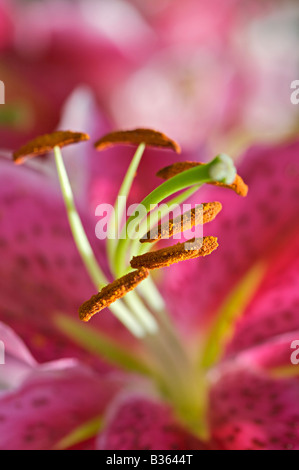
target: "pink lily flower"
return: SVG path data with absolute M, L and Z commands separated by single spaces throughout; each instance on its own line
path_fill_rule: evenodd
M 122 384 L 119 378 L 103 378 L 81 363 L 73 359 L 65 359 L 42 364 L 37 364 L 29 351 L 19 337 L 8 327 L 0 322 L 0 334 L 5 346 L 5 365 L 1 366 L 0 390 L 1 410 L 0 428 L 1 432 L 1 450 L 38 449 L 52 448 L 54 444 L 68 434 L 77 426 L 91 419 L 97 415 L 100 416 L 112 397 L 116 395 Z M 70 396 L 69 390 L 73 390 Z
M 258 146 L 249 150 L 240 160 L 237 169 L 251 189 L 245 200 L 227 189 L 204 186 L 196 196 L 197 202 L 217 200 L 223 204 L 223 211 L 210 225 L 211 234 L 218 236 L 220 245 L 216 252 L 203 259 L 183 262 L 162 271 L 163 277 L 157 279 L 159 291 L 137 310 L 145 320 L 145 305 L 151 301 L 150 310 L 164 303 L 169 313 L 167 328 L 143 338 L 134 338 L 114 315 L 107 311 L 94 317 L 88 325 L 79 323 L 75 317 L 79 306 L 95 292 L 73 242 L 58 184 L 52 173 L 50 160 L 17 168 L 7 159 L 1 159 L 1 177 L 5 183 L 0 188 L 2 207 L 0 247 L 1 251 L 1 332 L 6 350 L 7 363 L 0 366 L 5 388 L 0 397 L 0 448 L 20 449 L 79 448 L 110 449 L 299 449 L 298 422 L 298 377 L 296 366 L 291 363 L 291 344 L 299 336 L 297 289 L 299 246 L 295 236 L 297 229 L 295 215 L 298 210 L 298 141 L 274 146 Z M 103 243 L 95 239 L 93 210 L 106 180 L 108 203 L 116 196 L 124 165 L 133 149 L 114 148 L 88 159 L 76 183 L 90 189 L 87 197 L 75 191 L 78 210 L 97 260 L 106 275 L 110 276 Z M 153 169 L 185 158 L 147 149 L 131 195 L 132 200 L 137 201 L 158 184 L 156 179 L 139 177 L 143 174 L 155 174 Z M 80 149 L 91 144 L 85 143 L 73 149 L 74 164 Z M 61 149 L 71 170 L 67 149 Z

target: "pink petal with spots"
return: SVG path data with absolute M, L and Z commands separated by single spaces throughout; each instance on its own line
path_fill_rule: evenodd
M 227 359 L 217 366 L 210 374 L 212 386 L 210 396 L 210 423 L 212 431 L 212 436 L 220 449 L 244 450 L 248 449 L 283 450 L 299 448 L 299 408 L 298 404 L 299 382 L 298 365 L 293 365 L 291 361 L 291 354 L 295 351 L 291 346 L 293 341 L 299 338 L 299 330 L 293 332 L 274 337 L 265 344 L 257 346 L 240 353 L 235 358 Z M 283 375 L 287 371 L 290 375 Z
M 239 353 L 237 357 L 237 362 L 241 361 L 251 367 L 256 367 L 260 369 L 267 370 L 271 373 L 277 371 L 281 368 L 287 367 L 288 371 L 293 364 L 292 361 L 292 356 L 297 359 L 298 353 L 299 330 L 294 330 L 293 332 L 275 336 L 262 344 L 246 350 Z M 231 359 L 227 357 L 224 361 L 224 364 Z M 296 370 L 294 367 L 293 369 L 294 373 Z
M 192 449 L 205 450 L 204 445 L 197 439 L 186 431 L 181 425 L 177 423 L 173 416 L 170 408 L 162 403 L 140 394 L 131 394 L 120 398 L 114 403 L 108 415 L 107 426 L 98 438 L 98 450 L 181 450 Z
M 9 161 L 1 160 L 1 178 L 0 196 L 1 206 L 0 229 L 0 254 L 1 258 L 0 273 L 1 278 L 0 293 L 0 318 L 21 336 L 39 362 L 51 360 L 61 357 L 76 357 L 89 361 L 93 361 L 92 357 L 84 352 L 58 332 L 53 322 L 53 316 L 60 312 L 67 313 L 77 320 L 79 306 L 94 293 L 94 289 L 75 246 L 69 226 L 59 186 L 51 176 L 23 167 L 16 167 Z M 133 347 L 134 341 L 117 319 L 107 311 L 93 321 L 93 325 L 124 341 L 129 339 Z M 83 223 L 96 255 L 103 268 L 107 270 L 107 263 L 102 243 L 96 240 L 94 230 L 96 221 L 86 208 L 80 211 L 80 199 L 77 203 Z M 103 361 L 96 361 L 97 367 L 107 369 Z
M 298 403 L 299 383 L 299 378 L 285 379 L 274 379 L 257 369 L 252 369 L 246 366 L 235 366 L 223 373 L 217 384 L 213 388 L 210 398 L 210 417 L 213 437 L 221 449 L 230 450 L 276 450 L 299 449 L 299 407 Z
M 41 367 L 16 390 L 12 392 L 0 395 L 0 450 L 48 450 L 52 448 L 64 437 L 90 420 L 102 414 L 109 401 L 119 390 L 121 382 L 115 379 L 101 379 L 90 370 L 75 363 L 67 364 L 63 362 Z
M 236 284 L 254 263 L 262 259 L 270 259 L 277 256 L 277 251 L 288 234 L 293 233 L 296 226 L 294 216 L 299 211 L 299 194 L 298 190 L 299 174 L 299 164 L 298 159 L 299 141 L 275 146 L 260 146 L 250 149 L 244 156 L 239 164 L 237 163 L 238 172 L 249 186 L 248 198 L 243 198 L 224 188 L 204 187 L 194 199 L 197 203 L 216 200 L 222 202 L 223 210 L 214 221 L 204 227 L 204 235 L 218 235 L 219 247 L 215 253 L 203 259 L 180 264 L 165 270 L 165 281 L 164 290 L 168 304 L 182 327 L 189 332 L 194 330 L 194 325 L 207 320 L 220 305 Z
M 237 323 L 233 338 L 227 349 L 227 355 L 233 355 L 244 349 L 267 342 L 273 337 L 286 333 L 290 333 L 299 329 L 299 318 L 298 314 L 299 302 L 299 293 L 298 289 L 299 281 L 299 241 L 295 234 L 291 239 L 286 241 L 286 245 L 280 253 L 273 259 L 263 280 L 253 299 L 245 310 L 243 315 Z

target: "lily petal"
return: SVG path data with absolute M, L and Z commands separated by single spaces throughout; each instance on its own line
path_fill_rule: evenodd
M 140 393 L 131 393 L 117 398 L 108 414 L 107 425 L 103 432 L 99 436 L 97 444 L 99 450 L 179 450 L 193 449 L 202 450 L 206 450 L 205 445 L 196 438 L 183 429 L 177 421 L 175 420 L 169 407 L 154 399 Z
M 299 141 L 273 146 L 260 146 L 250 149 L 243 157 L 238 169 L 249 188 L 248 196 L 244 199 L 226 190 L 207 187 L 202 189 L 200 196 L 207 200 L 219 200 L 223 206 L 222 215 L 205 228 L 204 235 L 212 234 L 218 237 L 219 245 L 216 256 L 197 261 L 189 262 L 187 266 L 173 267 L 170 273 L 165 273 L 165 292 L 168 304 L 182 327 L 190 333 L 194 328 L 194 324 L 202 324 L 217 310 L 227 295 L 253 264 L 263 259 L 268 261 L 275 256 L 280 249 L 286 234 L 292 233 L 296 224 L 295 216 L 299 209 L 299 195 L 298 191 L 299 171 L 298 155 Z M 179 298 L 176 292 L 180 292 Z M 198 297 L 198 302 L 194 301 Z
M 218 444 L 219 448 L 226 450 L 242 450 L 246 449 L 261 450 L 277 450 L 298 449 L 298 440 L 299 408 L 298 404 L 299 382 L 299 371 L 298 366 L 291 363 L 291 355 L 294 350 L 290 347 L 293 340 L 299 338 L 299 330 L 292 333 L 284 334 L 271 339 L 265 344 L 248 349 L 232 359 L 227 359 L 213 369 L 210 373 L 210 377 L 212 385 L 210 397 L 210 423 L 213 437 Z
M 1 319 L 15 330 L 24 340 L 36 358 L 41 362 L 61 357 L 82 357 L 82 351 L 65 339 L 65 335 L 59 335 L 56 327 L 52 321 L 57 312 L 63 312 L 77 317 L 78 307 L 94 293 L 94 288 L 87 275 L 72 238 L 59 188 L 53 182 L 52 178 L 27 168 L 14 167 L 10 161 L 1 160 L 1 179 L 6 182 L 0 188 L 1 211 L 0 224 L 0 245 L 1 261 L 0 272 L 2 280 L 0 288 Z M 104 255 L 103 245 L 94 243 L 94 222 L 85 210 L 82 220 L 97 257 L 103 267 L 107 266 Z M 128 338 L 129 334 L 112 315 L 104 315 L 100 321 L 93 323 L 123 338 Z M 78 205 L 80 211 L 80 200 Z
M 31 374 L 33 369 L 37 364 L 35 360 L 25 345 L 12 329 L 0 321 L 0 333 L 1 347 L 3 347 L 3 360 L 4 364 L 1 365 L 0 374 L 0 390 L 15 387 L 24 380 L 27 376 Z
M 299 378 L 285 379 L 274 379 L 257 370 L 251 369 L 248 365 L 233 368 L 225 372 L 212 391 L 210 399 L 211 423 L 214 438 L 221 449 L 230 450 L 277 450 L 298 449 L 299 435 L 298 429 L 299 419 L 298 393 L 299 387 Z
M 295 234 L 285 241 L 285 246 L 277 254 L 272 261 L 262 282 L 252 300 L 246 308 L 242 317 L 237 322 L 233 338 L 227 349 L 227 355 L 232 355 L 238 352 L 255 345 L 262 344 L 279 335 L 296 331 L 299 327 L 298 309 L 299 303 L 299 295 L 298 291 L 299 279 L 299 241 Z
M 35 360 L 21 339 L 17 336 L 13 330 L 6 325 L 0 321 L 0 338 L 3 343 L 5 347 L 5 354 L 7 357 L 7 354 L 12 355 L 19 361 L 24 363 L 31 367 L 35 366 L 36 362 Z
M 86 368 L 71 361 L 68 366 L 43 367 L 25 381 L 16 391 L 0 396 L 0 449 L 11 450 L 48 450 L 54 447 L 59 441 L 73 430 L 85 422 L 102 413 L 111 397 L 117 392 L 120 384 L 115 381 L 103 380 Z
M 286 372 L 292 372 L 291 376 L 299 375 L 299 369 L 295 367 L 292 361 L 292 355 L 294 351 L 293 342 L 299 340 L 299 330 L 294 330 L 293 332 L 275 336 L 266 342 L 258 346 L 254 346 L 239 353 L 237 357 L 237 362 L 241 361 L 250 367 L 254 367 L 263 370 L 271 375 L 282 376 Z M 230 361 L 230 359 L 226 358 L 223 364 Z M 297 354 L 296 350 L 294 356 Z M 220 368 L 223 367 L 221 363 Z

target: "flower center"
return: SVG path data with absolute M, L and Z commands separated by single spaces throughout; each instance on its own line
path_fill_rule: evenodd
M 97 292 L 79 308 L 80 319 L 87 323 L 96 314 L 107 307 L 132 334 L 141 341 L 150 359 L 151 368 L 150 375 L 154 377 L 159 388 L 167 400 L 171 401 L 178 415 L 193 432 L 202 438 L 208 437 L 204 414 L 206 404 L 208 387 L 204 368 L 199 370 L 196 362 L 191 359 L 188 351 L 181 341 L 179 332 L 175 328 L 167 311 L 163 300 L 152 278 L 152 271 L 212 253 L 218 246 L 217 239 L 213 237 L 196 236 L 189 240 L 156 250 L 152 249 L 159 240 L 173 238 L 214 219 L 221 209 L 221 203 L 211 202 L 197 205 L 194 209 L 190 209 L 169 220 L 169 215 L 174 206 L 178 208 L 205 183 L 230 187 L 240 194 L 245 195 L 247 188 L 238 175 L 231 158 L 222 153 L 206 164 L 196 162 L 181 162 L 163 169 L 158 173 L 165 181 L 144 198 L 137 206 L 136 212 L 129 217 L 123 227 L 119 239 L 107 238 L 107 256 L 114 281 L 109 283 L 93 252 L 76 208 L 70 182 L 64 164 L 61 149 L 64 145 L 87 140 L 87 134 L 67 132 L 56 133 L 40 137 L 29 143 L 14 154 L 15 163 L 21 163 L 29 156 L 37 155 L 53 149 L 60 183 L 70 225 L 74 240 L 91 280 Z M 125 215 L 123 202 L 128 196 L 139 164 L 146 146 L 167 148 L 179 153 L 179 146 L 163 134 L 145 129 L 137 129 L 133 131 L 115 132 L 103 137 L 95 145 L 99 151 L 111 145 L 128 144 L 138 145 L 119 191 L 113 214 L 109 222 L 108 233 L 119 233 L 115 230 L 118 222 Z M 162 209 L 158 206 L 169 197 Z

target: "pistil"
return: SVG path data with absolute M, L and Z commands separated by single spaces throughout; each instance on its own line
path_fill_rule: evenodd
M 173 164 L 163 168 L 157 172 L 157 176 L 165 180 L 167 180 L 181 173 L 190 169 L 198 167 L 203 165 L 203 163 L 191 161 L 186 161 L 182 162 L 177 162 Z M 227 184 L 217 181 L 208 182 L 208 184 L 214 185 L 226 188 L 231 189 L 241 196 L 245 197 L 248 192 L 248 187 L 240 176 L 237 173 L 233 182 L 229 184 Z

